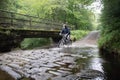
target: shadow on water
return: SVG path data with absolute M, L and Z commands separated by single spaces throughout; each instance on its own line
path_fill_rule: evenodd
M 106 63 L 103 63 L 103 69 L 105 73 L 106 77 L 107 75 L 107 80 L 120 80 L 120 62 L 117 60 L 113 59 L 113 57 L 109 57 L 109 56 L 106 57 L 102 55 L 102 59 L 103 57 L 106 61 Z M 104 54 L 106 54 L 105 52 Z

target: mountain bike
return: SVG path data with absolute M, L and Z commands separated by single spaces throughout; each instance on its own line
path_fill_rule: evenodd
M 63 38 L 59 41 L 58 46 L 59 47 L 61 47 L 65 45 L 70 45 L 72 42 L 70 38 L 70 35 L 66 34 L 63 34 L 62 37 Z

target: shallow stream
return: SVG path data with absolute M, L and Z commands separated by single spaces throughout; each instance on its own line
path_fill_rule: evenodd
M 25 80 L 120 80 L 120 64 L 117 64 L 117 62 L 106 60 L 101 56 L 100 55 L 97 47 L 64 47 L 62 48 L 54 48 L 46 49 L 28 50 L 19 50 L 13 51 L 8 53 L 0 54 L 0 69 L 1 67 L 0 74 L 0 80 L 12 80 L 16 79 Z M 12 76 L 8 77 L 10 76 L 2 71 L 3 70 L 10 74 Z M 7 78 L 9 79 L 6 79 Z

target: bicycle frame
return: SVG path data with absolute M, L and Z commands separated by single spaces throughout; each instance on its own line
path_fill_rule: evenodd
M 61 35 L 63 36 L 61 40 L 59 41 L 58 46 L 59 47 L 64 46 L 62 45 L 66 45 L 70 43 L 71 43 L 70 37 L 69 36 L 71 35 L 65 34 Z

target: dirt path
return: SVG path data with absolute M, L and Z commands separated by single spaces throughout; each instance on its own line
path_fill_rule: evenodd
M 97 41 L 99 37 L 99 31 L 91 31 L 89 34 L 82 39 L 72 43 L 73 44 L 68 46 L 71 47 L 82 47 L 90 46 L 94 47 L 92 46 L 97 46 Z M 40 48 L 43 49 L 54 48 L 58 45 L 56 44 L 53 44 L 46 46 Z M 67 45 L 66 47 L 68 47 Z M 39 48 L 38 47 L 38 49 L 39 49 Z
M 72 46 L 77 47 L 91 46 L 97 46 L 97 41 L 99 37 L 99 31 L 93 31 L 91 32 L 84 38 L 80 40 L 73 43 Z

